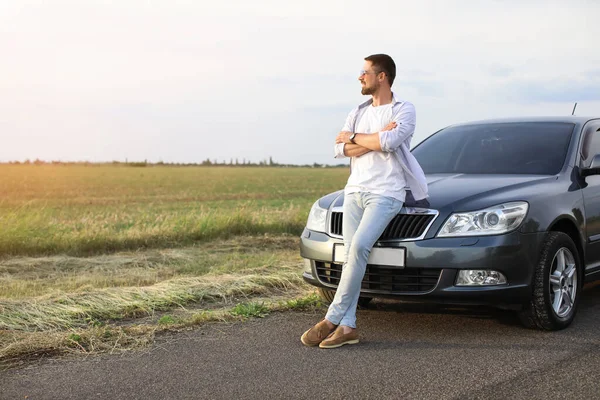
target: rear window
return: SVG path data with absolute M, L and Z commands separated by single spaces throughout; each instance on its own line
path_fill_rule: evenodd
M 488 174 L 536 174 L 553 175 L 558 173 L 564 164 L 567 151 L 575 125 L 571 123 L 543 122 L 528 122 L 526 123 L 496 123 L 449 127 L 436 133 L 417 146 L 412 152 L 419 162 L 426 174 L 443 173 Z

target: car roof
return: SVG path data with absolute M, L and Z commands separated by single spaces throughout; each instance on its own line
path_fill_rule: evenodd
M 593 117 L 581 116 L 533 116 L 529 117 L 521 117 L 507 118 L 487 119 L 453 124 L 452 126 L 478 125 L 479 124 L 506 123 L 517 123 L 540 122 L 559 122 L 579 124 L 584 124 L 590 120 L 599 119 L 600 121 L 600 116 Z

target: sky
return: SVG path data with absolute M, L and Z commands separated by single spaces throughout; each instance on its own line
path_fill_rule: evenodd
M 412 146 L 445 126 L 466 121 L 515 116 L 570 115 L 577 101 L 577 115 L 600 116 L 600 54 L 598 50 L 600 1 L 477 0 L 417 1 L 291 0 L 215 1 L 85 0 L 63 1 L 0 0 L 0 162 L 19 160 L 191 162 L 245 160 L 256 162 L 273 158 L 274 162 L 296 164 L 336 164 L 348 161 L 333 158 L 334 139 L 352 108 L 369 98 L 360 94 L 358 75 L 366 56 L 378 53 L 390 54 L 398 68 L 393 90 L 399 98 L 414 103 L 418 119 Z

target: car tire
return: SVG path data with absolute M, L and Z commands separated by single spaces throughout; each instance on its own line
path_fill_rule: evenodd
M 317 288 L 317 291 L 319 295 L 323 302 L 325 302 L 328 306 L 333 300 L 335 295 L 335 291 L 333 290 L 326 289 L 322 288 Z
M 321 299 L 328 305 L 333 301 L 336 291 L 334 290 L 322 288 L 317 288 L 317 291 Z M 370 302 L 371 302 L 372 298 L 370 297 L 365 297 L 361 296 L 358 300 L 358 306 L 361 307 L 367 307 Z
M 573 240 L 563 232 L 549 232 L 543 243 L 539 260 L 534 272 L 532 298 L 519 313 L 520 320 L 526 327 L 552 331 L 563 329 L 569 326 L 573 320 L 576 313 L 582 286 L 582 267 L 579 254 Z

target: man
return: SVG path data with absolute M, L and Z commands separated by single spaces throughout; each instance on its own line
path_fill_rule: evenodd
M 371 99 L 351 111 L 341 132 L 336 136 L 335 157 L 351 157 L 351 173 L 346 185 L 343 212 L 343 234 L 345 253 L 345 260 L 340 281 L 334 298 L 324 319 L 303 334 L 301 340 L 304 345 L 325 348 L 335 348 L 347 344 L 355 344 L 359 342 L 356 326 L 356 310 L 362 281 L 371 249 L 389 223 L 400 210 L 406 198 L 406 187 L 410 188 L 415 201 L 427 198 L 427 185 L 423 171 L 410 151 L 410 143 L 415 130 L 416 118 L 413 104 L 399 99 L 391 90 L 396 74 L 396 67 L 392 58 L 384 54 L 376 54 L 365 58 L 364 68 L 359 75 L 363 95 L 370 95 Z

